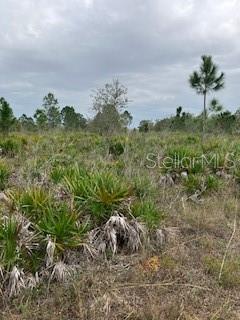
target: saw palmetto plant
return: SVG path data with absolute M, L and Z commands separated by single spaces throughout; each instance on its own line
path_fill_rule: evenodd
M 16 207 L 34 222 L 38 221 L 38 220 L 45 211 L 52 203 L 52 199 L 50 193 L 45 189 L 41 187 L 36 186 L 32 186 L 23 191 L 10 192 L 9 195 L 13 201 Z
M 85 208 L 96 218 L 99 222 L 104 221 L 109 218 L 111 214 L 122 202 L 126 200 L 131 196 L 132 192 L 131 188 L 126 184 L 119 178 L 111 173 L 104 173 L 101 172 L 97 173 L 91 173 L 84 176 L 75 176 L 72 180 L 66 179 L 66 183 L 69 191 L 73 193 L 75 201 L 80 207 Z
M 117 177 L 110 173 L 97 173 L 91 177 L 92 183 L 90 190 L 88 199 L 87 204 L 93 215 L 98 219 L 105 219 L 109 217 L 113 210 L 117 209 L 119 205 L 130 197 L 132 193 L 131 188 L 122 181 Z
M 0 145 L 1 151 L 4 156 L 12 157 L 16 155 L 20 150 L 23 144 L 23 141 L 21 141 L 21 138 L 17 137 L 7 138 L 0 141 Z
M 32 271 L 32 260 L 34 256 L 35 264 L 38 259 L 38 255 L 40 254 L 39 247 L 39 239 L 37 234 L 34 230 L 30 222 L 21 215 L 16 215 L 9 217 L 3 217 L 0 222 L 0 248 L 1 266 L 4 271 L 9 271 L 15 266 L 19 266 L 25 269 L 25 271 Z
M 78 248 L 83 243 L 84 235 L 88 229 L 86 224 L 79 224 L 79 215 L 75 212 L 71 212 L 69 208 L 63 204 L 59 206 L 54 206 L 50 207 L 46 210 L 37 224 L 37 229 L 43 236 L 47 240 L 51 239 L 51 242 L 55 248 L 53 251 L 56 249 L 56 254 L 62 254 L 65 250 L 70 249 Z M 48 244 L 50 247 L 50 243 L 48 240 Z
M 21 227 L 19 223 L 16 219 L 12 218 L 9 219 L 5 218 L 1 220 L 0 229 L 0 250 L 1 264 L 4 269 L 9 271 L 15 265 L 21 260 L 20 255 L 18 243 Z
M 159 209 L 156 206 L 153 201 L 147 200 L 149 201 L 145 201 L 135 202 L 132 206 L 131 210 L 134 217 L 139 218 L 147 225 L 147 227 L 151 229 L 159 227 L 159 226 L 161 222 L 164 218 L 164 213 Z

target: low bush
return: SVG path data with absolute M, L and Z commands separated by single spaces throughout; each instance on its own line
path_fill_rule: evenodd
M 2 155 L 7 156 L 13 157 L 14 156 L 18 153 L 21 148 L 22 144 L 22 141 L 17 139 L 11 138 L 7 138 L 9 139 L 5 139 L 1 141 L 0 142 L 0 147 Z
M 124 147 L 123 143 L 119 142 L 112 142 L 114 143 L 110 143 L 109 150 L 109 154 L 110 154 L 116 158 L 122 154 L 124 153 Z
M 208 175 L 205 179 L 205 185 L 207 193 L 209 190 L 209 192 L 214 191 L 218 191 L 221 185 L 220 179 L 217 177 L 213 175 Z
M 1 218 L 0 223 L 0 247 L 1 269 L 2 272 L 8 272 L 17 266 L 24 269 L 26 272 L 34 270 L 33 266 L 44 261 L 39 262 L 39 253 L 40 245 L 38 242 L 37 235 L 33 231 L 28 221 L 24 221 L 20 216 L 13 216 Z
M 0 190 L 4 190 L 6 188 L 10 175 L 10 171 L 8 167 L 5 163 L 0 161 Z
M 65 173 L 66 169 L 65 168 L 61 166 L 56 166 L 58 167 L 55 167 L 51 170 L 50 175 L 51 180 L 54 184 L 58 184 L 59 183 L 63 180 Z
M 133 186 L 135 195 L 139 198 L 142 199 L 146 198 L 148 196 L 152 196 L 156 194 L 156 190 L 153 185 L 149 178 L 144 176 L 142 177 L 138 176 L 133 178 Z
M 48 208 L 52 205 L 53 201 L 52 197 L 48 191 L 41 187 L 29 187 L 28 189 L 22 192 L 19 190 L 9 194 L 18 209 L 34 222 L 37 222 Z
M 219 190 L 221 184 L 219 178 L 213 175 L 204 176 L 200 175 L 195 175 L 191 174 L 184 180 L 183 184 L 186 192 L 190 194 L 192 194 L 196 192 L 197 191 L 201 191 L 202 193 L 206 193 Z
M 102 222 L 107 220 L 113 212 L 115 210 L 126 200 L 131 196 L 131 188 L 118 177 L 110 173 L 85 173 L 81 175 L 77 174 L 71 179 L 65 177 L 66 184 L 68 189 L 73 195 L 78 207 L 87 209 L 91 213 L 93 217 Z
M 203 177 L 200 175 L 190 175 L 184 180 L 183 184 L 185 189 L 187 193 L 191 194 L 196 192 L 198 190 L 203 190 L 204 186 Z
M 77 247 L 81 245 L 83 235 L 87 229 L 87 225 L 81 225 L 79 222 L 79 217 L 77 213 L 71 212 L 69 208 L 65 205 L 58 206 L 52 206 L 48 208 L 43 214 L 39 220 L 37 224 L 38 229 L 44 236 L 44 238 L 50 237 L 55 244 L 56 248 L 56 253 L 61 253 L 68 249 L 72 249 Z
M 19 223 L 13 218 L 8 219 L 10 220 L 6 219 L 1 221 L 0 226 L 0 250 L 1 264 L 3 268 L 9 271 L 10 270 L 19 262 L 20 257 L 19 255 L 18 244 L 19 230 L 20 232 Z
M 164 155 L 164 157 L 162 161 L 162 171 L 165 172 L 176 172 L 187 171 L 190 173 L 195 174 L 204 172 L 205 168 L 205 167 L 202 162 L 202 154 L 200 149 L 198 148 L 182 146 L 174 146 L 172 147 L 168 147 Z
M 154 203 L 150 201 L 141 201 L 133 204 L 131 210 L 132 208 L 132 213 L 134 217 L 139 218 L 147 225 L 147 227 L 151 229 L 159 227 L 160 224 L 164 217 L 164 213 L 156 207 Z

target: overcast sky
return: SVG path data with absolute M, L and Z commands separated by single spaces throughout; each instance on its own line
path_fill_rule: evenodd
M 190 72 L 198 67 L 201 54 L 211 54 L 221 70 L 226 73 L 226 88 L 216 95 L 227 109 L 234 110 L 240 106 L 240 0 L 61 0 L 0 0 L 0 96 L 4 96 L 11 104 L 17 117 L 24 113 L 32 115 L 35 109 L 40 106 L 44 95 L 50 91 L 55 93 L 61 106 L 74 105 L 78 111 L 86 115 L 91 115 L 91 90 L 117 77 L 128 88 L 130 101 L 129 110 L 133 115 L 135 125 L 142 119 L 155 119 L 175 113 L 176 106 L 182 105 L 187 112 L 198 113 L 202 105 L 202 98 L 198 96 L 189 88 L 188 79 Z

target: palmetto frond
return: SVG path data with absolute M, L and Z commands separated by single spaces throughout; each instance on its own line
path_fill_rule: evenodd
M 128 220 L 127 218 L 116 213 L 115 215 L 112 215 L 103 227 L 95 229 L 90 232 L 90 243 L 97 249 L 99 253 L 105 253 L 109 249 L 114 255 L 121 247 L 126 247 L 129 251 L 133 252 L 138 250 L 141 248 L 143 239 L 145 238 L 146 231 L 144 225 L 140 223 L 136 220 Z

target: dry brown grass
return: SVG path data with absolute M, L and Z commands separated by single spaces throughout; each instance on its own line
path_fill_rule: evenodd
M 206 319 L 213 320 L 227 319 L 232 320 L 240 319 L 239 289 L 240 285 L 238 280 L 240 255 L 239 250 L 239 226 L 237 221 L 236 232 L 226 256 L 223 272 L 232 272 L 231 277 L 224 276 L 224 283 L 217 280 L 221 264 L 232 230 L 232 225 L 234 218 L 239 212 L 239 200 L 234 194 L 233 190 L 229 190 L 228 194 L 218 194 L 205 199 L 201 206 L 188 201 L 184 201 L 180 198 L 175 201 L 164 195 L 164 204 L 168 209 L 169 215 L 165 222 L 166 226 L 178 227 L 179 232 L 166 245 L 163 249 L 154 248 L 148 248 L 137 254 L 116 256 L 109 261 L 104 260 L 94 261 L 82 267 L 81 272 L 72 282 L 64 285 L 55 284 L 46 292 L 46 287 L 32 293 L 26 293 L 21 297 L 13 299 L 10 304 L 6 301 L 2 303 L 1 319 L 34 319 L 46 320 L 51 319 L 81 319 L 85 320 L 116 319 L 149 319 L 153 320 L 164 319 L 173 320 L 177 319 L 188 320 Z
M 90 261 L 82 261 L 74 279 L 63 284 L 56 283 L 53 278 L 50 286 L 44 284 L 30 292 L 26 291 L 21 295 L 10 300 L 0 300 L 0 319 L 30 320 L 34 319 L 49 320 L 102 320 L 128 319 L 135 320 L 234 320 L 240 319 L 240 236 L 239 229 L 240 207 L 239 186 L 231 181 L 225 182 L 225 186 L 218 191 L 202 197 L 203 202 L 195 203 L 188 199 L 182 188 L 182 183 L 164 188 L 159 185 L 160 173 L 158 169 L 148 171 L 144 166 L 144 159 L 140 158 L 142 162 L 137 168 L 136 161 L 126 153 L 124 160 L 127 164 L 124 175 L 130 179 L 134 177 L 137 173 L 141 176 L 146 175 L 152 183 L 146 198 L 153 198 L 158 206 L 167 216 L 160 226 L 168 230 L 168 241 L 162 248 L 150 241 L 141 251 L 126 255 L 126 251 L 121 253 L 111 254 L 106 254 L 109 260 L 102 257 L 95 258 Z M 96 153 L 84 156 L 88 162 L 96 163 Z M 232 238 L 234 222 L 236 217 L 236 229 Z M 62 278 L 62 264 L 58 277 Z M 157 193 L 154 196 L 150 194 L 153 189 Z M 103 154 L 101 160 L 106 161 Z M 219 279 L 222 266 L 222 273 Z

